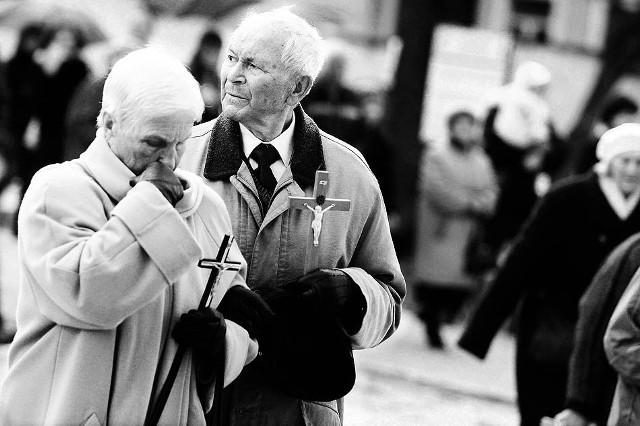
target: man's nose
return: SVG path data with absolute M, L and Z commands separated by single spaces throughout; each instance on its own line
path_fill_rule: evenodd
M 229 67 L 227 76 L 227 80 L 232 81 L 230 82 L 241 84 L 246 81 L 244 74 L 243 64 L 239 61 Z

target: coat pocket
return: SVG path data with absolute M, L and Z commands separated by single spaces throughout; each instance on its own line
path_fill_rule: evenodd
M 80 425 L 83 426 L 101 426 L 101 424 L 98 419 L 97 415 L 94 413 L 93 413 Z
M 340 426 L 341 424 L 338 408 L 337 401 L 322 402 L 312 401 L 301 401 L 301 407 L 303 416 L 306 426 Z

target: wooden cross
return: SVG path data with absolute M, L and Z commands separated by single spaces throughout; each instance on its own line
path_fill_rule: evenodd
M 328 190 L 329 176 L 328 171 L 316 171 L 313 197 L 300 197 L 290 196 L 290 209 L 298 209 L 307 210 L 313 213 L 313 218 L 308 236 L 305 256 L 304 271 L 305 274 L 318 268 L 320 251 L 319 246 L 321 234 L 323 216 L 328 211 L 349 211 L 351 206 L 351 200 L 345 199 L 336 199 L 326 198 Z

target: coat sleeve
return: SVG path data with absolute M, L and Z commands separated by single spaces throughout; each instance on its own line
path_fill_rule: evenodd
M 610 381 L 615 382 L 615 374 L 609 366 L 602 344 L 607 325 L 616 306 L 633 275 L 640 265 L 640 237 L 634 236 L 618 247 L 607 259 L 582 297 L 579 306 L 579 314 L 575 332 L 574 345 L 570 359 L 566 398 L 566 406 L 578 411 L 593 421 L 601 414 L 593 408 L 608 404 L 613 395 L 608 395 L 607 376 L 613 376 Z
M 548 193 L 538 204 L 514 243 L 513 247 L 506 260 L 499 270 L 493 282 L 481 297 L 458 343 L 460 347 L 480 358 L 484 358 L 489 350 L 490 344 L 504 322 L 514 311 L 525 292 L 537 283 L 541 265 L 548 264 L 547 257 L 554 256 L 550 247 L 554 247 L 555 227 L 563 220 L 561 216 L 563 209 L 552 197 L 552 193 Z
M 24 274 L 35 296 L 40 312 L 52 321 L 61 325 L 84 329 L 113 329 L 126 318 L 156 297 L 181 276 L 201 257 L 200 248 L 183 219 L 152 184 L 143 181 L 131 189 L 109 215 L 101 197 L 107 197 L 96 184 L 84 174 L 60 170 L 55 166 L 36 175 L 25 196 L 19 215 L 19 247 Z
M 343 269 L 354 281 L 360 288 L 366 301 L 366 309 L 362 326 L 359 331 L 352 336 L 353 348 L 360 349 L 376 346 L 391 335 L 398 327 L 401 314 L 401 305 L 406 293 L 406 284 L 399 264 L 391 237 L 385 206 L 379 189 L 375 198 L 375 203 L 367 219 L 349 267 Z
M 636 273 L 632 279 L 627 290 L 620 300 L 609 322 L 604 338 L 604 349 L 610 364 L 618 374 L 623 381 L 636 387 L 640 386 L 640 274 Z

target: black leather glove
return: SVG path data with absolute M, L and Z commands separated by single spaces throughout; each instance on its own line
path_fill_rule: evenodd
M 162 194 L 174 207 L 184 194 L 184 189 L 183 184 L 180 180 L 174 173 L 172 169 L 163 163 L 156 161 L 149 164 L 145 170 L 138 176 L 131 179 L 130 184 L 132 186 L 142 181 L 146 181 L 151 183 L 159 189 Z
M 286 289 L 295 293 L 301 308 L 317 314 L 338 319 L 349 334 L 353 334 L 360 329 L 366 309 L 366 301 L 358 285 L 345 273 L 338 269 L 319 269 L 303 276 L 297 281 L 285 285 Z
M 225 320 L 221 313 L 210 308 L 206 308 L 202 310 L 191 310 L 187 313 L 183 314 L 173 330 L 171 335 L 179 344 L 187 347 L 192 348 L 196 366 L 196 375 L 200 383 L 204 384 L 208 384 L 212 382 L 216 371 L 216 367 L 220 362 L 224 362 L 224 354 L 223 350 L 225 341 L 226 327 Z
M 216 356 L 224 346 L 224 342 L 226 330 L 226 325 L 223 315 L 219 312 L 210 308 L 206 308 L 202 310 L 191 310 L 187 313 L 182 315 L 172 332 L 172 337 L 180 344 L 192 348 L 195 352 L 212 357 Z
M 256 293 L 242 286 L 237 285 L 228 289 L 217 309 L 223 314 L 225 318 L 235 322 L 246 330 L 252 338 L 256 338 L 260 342 L 265 336 L 267 332 L 272 326 L 275 319 L 275 315 L 273 311 L 265 301 Z

